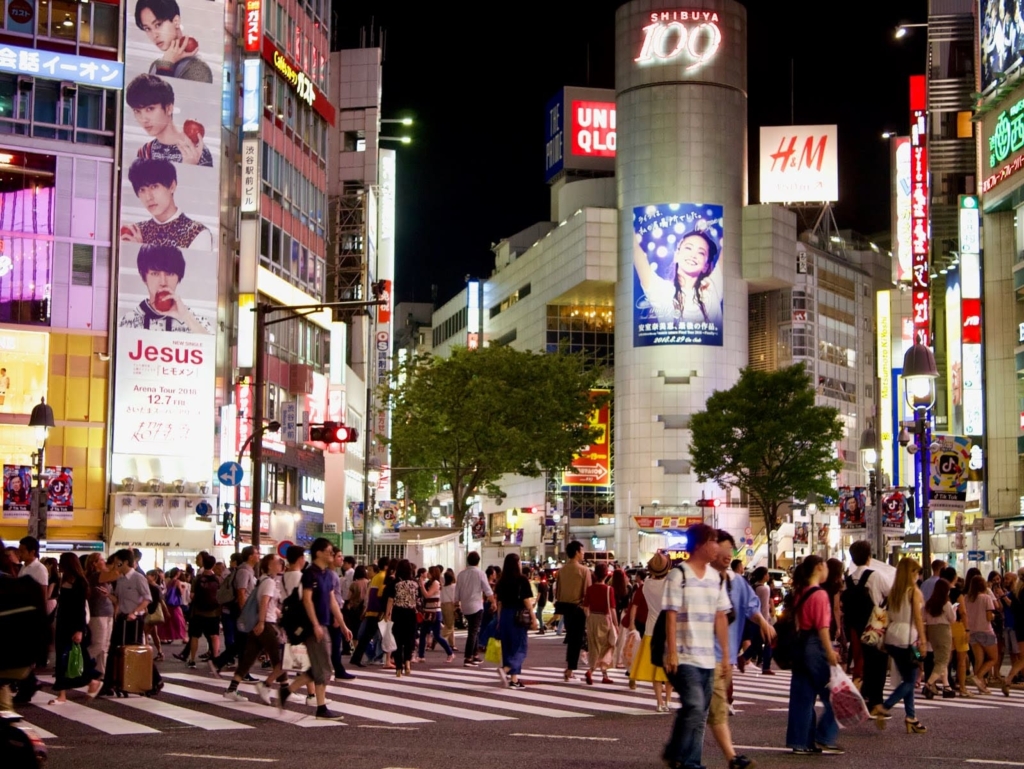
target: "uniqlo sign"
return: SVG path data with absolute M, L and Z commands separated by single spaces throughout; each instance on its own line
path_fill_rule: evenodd
M 911 172 L 910 176 L 911 202 L 911 233 L 914 342 L 926 345 L 930 345 L 930 266 L 929 262 L 930 238 L 929 183 L 927 155 L 927 120 L 926 81 L 924 75 L 910 77 L 911 137 Z
M 262 12 L 261 8 L 262 0 L 246 0 L 245 5 L 245 23 L 244 27 L 245 43 L 245 51 L 257 53 L 261 51 L 261 18 Z
M 616 106 L 614 102 L 602 102 L 574 100 L 571 104 L 572 145 L 571 154 L 579 156 L 604 157 L 614 157 L 616 153 Z

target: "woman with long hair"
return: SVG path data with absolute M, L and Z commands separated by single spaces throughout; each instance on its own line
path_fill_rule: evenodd
M 831 667 L 840 664 L 831 643 L 830 629 L 832 618 L 831 600 L 822 585 L 828 578 L 828 568 L 824 560 L 816 555 L 809 555 L 796 568 L 793 575 L 794 612 L 798 632 L 793 655 L 786 744 L 798 755 L 811 755 L 821 752 L 842 753 L 836 744 L 838 725 L 831 705 L 829 687 Z M 824 709 L 820 719 L 815 714 L 815 699 L 821 699 Z
M 975 663 L 974 677 L 975 685 L 981 694 L 986 695 L 991 693 L 985 682 L 987 674 L 994 669 L 998 652 L 997 639 L 992 623 L 996 608 L 996 603 L 983 576 L 978 572 L 972 576 L 964 602 L 967 618 L 967 629 Z
M 181 578 L 182 574 L 181 570 L 175 566 L 167 574 L 166 590 L 164 595 L 165 603 L 168 609 L 168 615 L 165 619 L 164 627 L 166 634 L 167 642 L 172 643 L 178 641 L 187 642 L 188 638 L 183 611 L 183 601 L 187 587 Z
M 1016 578 L 1007 586 L 1012 598 L 1015 637 L 1020 641 L 1024 630 L 1024 579 Z M 1009 697 L 1009 687 L 1024 670 L 1024 650 L 1012 662 L 1010 671 L 1003 680 L 1001 687 L 1004 696 Z M 1012 576 L 1011 571 L 1007 576 Z
M 164 600 L 162 573 L 156 568 L 147 572 L 146 576 L 150 586 L 151 600 L 147 608 L 147 613 L 144 619 L 144 634 L 154 646 L 156 653 L 153 661 L 161 661 L 165 658 L 162 652 L 161 629 L 169 612 Z
M 414 659 L 418 662 L 424 662 L 428 634 L 433 634 L 434 641 L 441 645 L 446 654 L 446 663 L 454 662 L 454 652 L 441 632 L 441 567 L 434 566 L 418 577 L 418 581 L 422 603 L 422 612 L 423 619 L 419 627 L 419 641 L 418 656 Z
M 441 589 L 441 601 L 442 635 L 452 649 L 453 653 L 458 651 L 455 646 L 456 592 L 456 577 L 452 569 L 446 569 L 443 578 L 444 583 Z
M 88 651 L 89 643 L 86 609 L 89 592 L 88 583 L 79 558 L 71 552 L 61 553 L 59 564 L 60 578 L 57 609 L 55 641 L 56 655 L 55 680 L 53 688 L 58 697 L 50 701 L 51 705 L 66 702 L 66 690 L 88 686 L 88 695 L 93 698 L 99 692 L 102 682 L 102 675 L 98 672 Z M 79 645 L 83 663 L 81 672 L 69 677 L 68 663 L 74 645 Z
M 508 553 L 506 557 L 494 590 L 497 606 L 497 621 L 496 634 L 501 643 L 502 663 L 497 670 L 501 679 L 509 688 L 520 689 L 524 687 L 519 678 L 528 650 L 528 630 L 537 630 L 538 624 L 533 606 L 533 594 L 529 579 L 523 576 L 518 553 Z M 520 621 L 529 614 L 529 624 Z
M 419 592 L 419 584 L 415 579 L 415 567 L 409 560 L 401 559 L 395 566 L 394 581 L 385 586 L 384 597 L 386 601 L 385 620 L 393 622 L 392 633 L 397 646 L 393 654 L 394 667 L 396 671 L 396 677 L 411 675 L 416 629 L 416 614 Z
M 366 566 L 359 564 L 354 569 L 352 582 L 349 586 L 342 612 L 346 627 L 359 629 L 365 609 L 369 582 Z
M 950 600 L 950 585 L 945 579 L 939 579 L 935 584 L 932 594 L 925 605 L 924 618 L 927 639 L 934 656 L 933 671 L 925 683 L 924 697 L 931 699 L 937 692 L 936 682 L 942 683 L 942 698 L 951 698 L 955 696 L 948 680 L 948 669 L 952 651 L 952 641 L 951 624 L 956 621 L 956 611 Z
M 113 592 L 113 584 L 120 575 L 116 569 L 108 569 L 103 555 L 93 551 L 86 559 L 84 571 L 89 589 L 88 600 L 90 613 L 89 628 L 91 641 L 88 650 L 96 665 L 96 669 L 102 676 L 105 672 L 114 615 L 114 606 L 111 596 Z
M 605 563 L 598 563 L 594 571 L 593 582 L 584 594 L 582 605 L 586 615 L 586 636 L 588 648 L 589 663 L 585 678 L 587 684 L 593 685 L 593 672 L 600 667 L 602 674 L 602 683 L 609 684 L 613 682 L 607 673 L 612 664 L 617 635 L 618 625 L 615 597 L 612 587 L 607 584 L 608 568 Z
M 927 643 L 923 615 L 923 596 L 916 583 L 921 570 L 917 561 L 905 556 L 898 565 L 893 585 L 887 599 L 887 609 L 889 621 L 885 634 L 886 649 L 896 666 L 902 681 L 882 704 L 876 705 L 872 711 L 879 729 L 884 729 L 886 720 L 891 719 L 890 710 L 899 700 L 904 702 L 906 728 L 908 733 L 923 733 L 928 730 L 916 719 L 914 696 L 919 667 L 918 662 L 927 652 Z
M 646 625 L 642 632 L 640 645 L 635 654 L 630 674 L 630 687 L 635 688 L 635 681 L 648 681 L 652 683 L 656 701 L 656 712 L 661 713 L 669 712 L 669 702 L 672 690 L 670 680 L 662 667 L 653 665 L 651 658 L 651 636 L 658 617 L 661 613 L 667 576 L 672 568 L 671 561 L 666 554 L 658 552 L 647 563 L 648 577 L 644 580 L 642 590 L 648 609 Z
M 997 639 L 997 657 L 991 673 L 997 678 L 1002 665 L 1006 650 L 1004 640 L 1004 630 L 1005 626 L 1003 613 L 1005 592 L 1003 585 L 1002 575 L 998 571 L 992 570 L 988 575 L 987 580 L 988 590 L 995 602 L 995 608 L 992 620 L 993 631 Z

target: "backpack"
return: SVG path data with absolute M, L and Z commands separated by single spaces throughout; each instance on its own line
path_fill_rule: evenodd
M 667 611 L 662 610 L 657 618 L 652 633 L 650 651 L 652 664 L 657 667 L 664 667 L 664 654 L 666 642 L 666 621 Z M 674 567 L 681 572 L 681 589 L 686 587 L 686 576 L 682 566 Z M 735 618 L 735 611 L 730 609 L 729 617 L 730 624 Z M 725 581 L 725 575 L 720 573 L 720 590 Z
M 236 625 L 239 631 L 245 633 L 250 633 L 259 621 L 259 609 L 258 586 L 264 580 L 270 578 L 264 576 L 248 596 L 236 621 Z
M 855 583 L 850 575 L 846 576 L 846 588 L 840 597 L 840 603 L 847 627 L 851 628 L 858 636 L 863 633 L 870 619 L 872 610 L 876 607 L 867 587 L 867 581 L 873 570 L 865 570 L 858 582 Z
M 284 630 L 289 644 L 296 645 L 301 643 L 312 634 L 312 628 L 310 624 L 308 615 L 302 601 L 300 584 L 283 601 L 278 625 Z
M 772 659 L 781 670 L 790 670 L 793 665 L 793 653 L 799 638 L 800 632 L 797 627 L 796 619 L 799 609 L 808 598 L 815 592 L 824 588 L 816 586 L 804 592 L 794 606 L 791 611 L 784 613 L 775 623 L 776 639 L 772 647 Z
M 208 612 L 219 609 L 220 605 L 218 598 L 221 582 L 214 574 L 199 574 L 196 579 L 194 588 L 191 608 L 197 611 Z
M 234 578 L 236 573 L 236 569 L 230 569 L 225 576 L 218 589 L 216 596 L 217 601 L 219 605 L 228 605 L 236 601 L 236 595 L 234 587 Z
M 166 603 L 168 607 L 181 607 L 181 598 L 180 589 L 177 585 L 173 585 L 168 588 L 166 595 Z

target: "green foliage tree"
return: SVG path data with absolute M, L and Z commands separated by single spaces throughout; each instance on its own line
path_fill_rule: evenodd
M 692 439 L 690 450 L 692 467 L 701 482 L 713 481 L 723 488 L 737 487 L 763 510 L 768 536 L 779 527 L 779 509 L 784 502 L 836 495 L 831 476 L 842 468 L 842 461 L 835 457 L 835 442 L 844 437 L 838 409 L 816 405 L 811 377 L 802 363 L 771 372 L 744 369 L 738 382 L 728 390 L 715 392 L 707 401 L 705 410 L 693 415 L 691 421 Z
M 569 467 L 574 453 L 597 436 L 587 420 L 595 405 L 589 393 L 597 385 L 601 373 L 588 367 L 581 357 L 562 353 L 548 354 L 525 352 L 505 346 L 490 346 L 472 350 L 456 347 L 450 357 L 418 356 L 397 369 L 385 393 L 392 412 L 392 461 L 397 468 L 423 468 L 405 473 L 402 478 L 417 494 L 430 487 L 449 486 L 453 494 L 455 526 L 462 526 L 469 498 L 481 493 L 497 498 L 504 494 L 498 483 L 505 473 L 536 477 L 549 469 Z

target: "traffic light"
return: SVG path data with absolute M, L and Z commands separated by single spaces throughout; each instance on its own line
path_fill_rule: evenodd
M 722 503 L 720 499 L 708 499 L 702 498 L 696 501 L 696 506 L 702 508 L 716 508 L 720 507 Z
M 231 505 L 225 502 L 222 506 L 221 532 L 223 537 L 230 537 L 234 526 L 234 518 Z
M 319 442 L 330 445 L 334 444 L 349 443 L 356 442 L 360 436 L 356 428 L 348 427 L 342 423 L 332 422 L 325 422 L 318 425 L 312 425 L 310 429 L 310 442 Z

